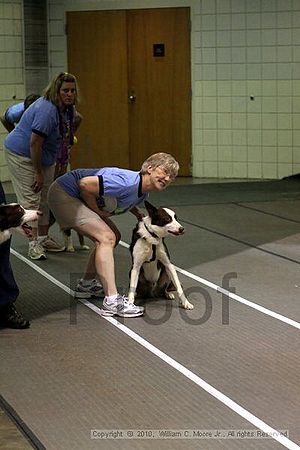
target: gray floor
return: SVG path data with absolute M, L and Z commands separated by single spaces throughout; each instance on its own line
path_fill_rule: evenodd
M 299 360 L 300 222 L 300 182 L 296 180 L 272 182 L 186 184 L 182 181 L 163 193 L 151 195 L 150 200 L 155 204 L 174 208 L 186 231 L 185 236 L 167 239 L 174 264 L 186 273 L 179 273 L 184 289 L 195 306 L 194 310 L 187 313 L 178 308 L 177 301 L 168 302 L 161 299 L 147 302 L 145 318 L 112 320 L 100 316 L 101 301 L 76 305 L 65 287 L 73 287 L 84 268 L 88 252 L 78 250 L 75 254 L 51 254 L 46 261 L 32 263 L 27 260 L 27 243 L 20 237 L 14 236 L 12 263 L 21 292 L 18 306 L 33 322 L 29 331 L 0 330 L 0 406 L 7 425 L 0 421 L 0 431 L 5 430 L 2 449 L 27 449 L 30 441 L 33 448 L 52 450 L 127 449 L 259 449 L 300 448 Z M 122 233 L 122 243 L 116 250 L 117 281 L 121 291 L 126 291 L 130 259 L 127 247 L 135 220 L 128 214 L 115 219 Z M 276 430 L 288 430 L 288 438 L 281 443 L 273 438 L 261 437 L 262 422 Z M 91 439 L 91 430 L 130 431 L 120 439 Z M 228 290 L 227 279 L 232 293 L 230 298 L 220 291 L 220 286 Z M 16 425 L 25 437 L 21 441 L 12 424 Z M 60 239 L 59 230 L 54 227 L 53 234 Z M 242 439 L 243 430 L 249 435 Z M 135 439 L 129 438 L 132 429 Z

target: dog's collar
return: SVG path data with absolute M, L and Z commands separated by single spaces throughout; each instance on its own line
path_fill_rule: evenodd
M 153 232 L 151 232 L 145 223 L 144 221 L 144 225 L 145 227 L 147 232 L 153 237 L 157 239 L 160 238 Z

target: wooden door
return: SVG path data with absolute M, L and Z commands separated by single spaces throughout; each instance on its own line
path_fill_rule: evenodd
M 128 48 L 128 57 L 129 91 L 133 98 L 129 105 L 130 165 L 137 169 L 143 160 L 152 153 L 162 151 L 173 154 L 180 163 L 180 175 L 190 175 L 191 145 L 191 117 L 190 52 L 190 21 L 188 8 L 131 10 L 127 12 Z
M 180 176 L 190 176 L 191 146 L 191 119 L 190 50 L 189 8 L 162 8 L 158 9 L 111 11 L 67 12 L 68 70 L 77 76 L 82 94 L 82 101 L 77 109 L 83 114 L 84 119 L 78 133 L 78 143 L 74 148 L 72 158 L 72 167 L 118 166 L 139 169 L 143 160 L 152 153 L 159 151 L 171 152 L 181 164 Z
M 71 161 L 72 167 L 97 167 L 110 166 L 129 167 L 128 135 L 127 62 L 126 16 L 124 11 L 94 11 L 92 12 L 73 12 L 67 14 L 68 70 L 78 78 L 81 97 L 78 109 L 83 116 L 83 121 L 76 135 L 79 141 L 72 150 Z

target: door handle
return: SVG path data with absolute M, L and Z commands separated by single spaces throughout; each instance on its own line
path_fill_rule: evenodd
M 136 95 L 134 93 L 130 93 L 132 94 L 129 94 L 128 98 L 131 103 L 134 103 L 136 99 Z

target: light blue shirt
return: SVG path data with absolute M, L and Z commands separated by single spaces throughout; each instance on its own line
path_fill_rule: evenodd
M 10 132 L 4 142 L 6 148 L 13 153 L 29 158 L 31 157 L 30 148 L 30 141 L 32 132 L 44 137 L 44 140 L 42 148 L 42 166 L 49 166 L 55 163 L 57 154 L 62 138 L 59 128 L 59 113 L 56 105 L 42 97 L 31 104 L 29 108 L 25 110 L 19 122 L 16 126 L 15 129 Z
M 9 107 L 7 109 L 4 116 L 7 122 L 8 122 L 13 125 L 19 122 L 24 112 L 24 102 L 20 102 Z
M 112 167 L 92 169 L 75 169 L 57 178 L 57 182 L 69 195 L 80 199 L 80 195 L 79 182 L 82 178 L 90 176 L 98 176 L 99 180 L 99 195 L 97 201 L 99 207 L 115 215 L 123 213 L 135 206 L 141 203 L 148 197 L 148 193 L 142 193 L 142 176 L 140 172 Z

